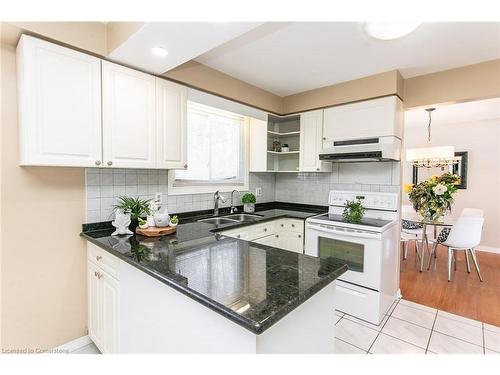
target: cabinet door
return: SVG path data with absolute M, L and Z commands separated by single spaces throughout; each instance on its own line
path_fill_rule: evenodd
M 182 86 L 156 77 L 156 90 L 157 130 L 157 167 L 165 169 L 187 169 L 187 88 Z
M 249 132 L 250 138 L 249 142 L 250 148 L 250 172 L 267 172 L 267 122 L 253 118 L 250 119 Z
M 331 163 L 324 163 L 319 160 L 319 154 L 322 148 L 323 126 L 323 110 L 319 110 L 315 111 L 312 111 L 301 114 L 300 139 L 300 150 L 299 171 L 309 171 L 320 172 L 331 171 Z
M 275 234 L 273 234 L 251 241 L 253 242 L 266 245 L 268 246 L 277 247 L 279 248 L 278 243 L 279 239 L 279 235 Z
M 20 165 L 89 167 L 100 165 L 102 156 L 101 147 L 101 59 L 28 36 L 23 34 L 17 48 L 20 139 Z
M 303 235 L 300 233 L 289 231 L 284 231 L 279 233 L 279 242 L 276 246 L 294 252 L 303 253 Z
M 103 95 L 102 99 L 103 117 L 103 161 L 105 167 L 131 168 L 156 168 L 156 150 L 155 77 L 138 71 L 105 61 L 102 61 L 102 75 Z
M 99 268 L 89 261 L 87 263 L 87 277 L 88 299 L 88 332 L 89 336 L 99 349 L 103 351 L 103 332 L 102 309 L 102 289 L 100 280 L 98 277 Z
M 102 321 L 103 325 L 102 348 L 103 352 L 108 354 L 111 353 L 119 353 L 119 302 L 120 290 L 118 281 L 108 274 L 103 272 L 101 279 L 102 289 Z
M 350 139 L 389 136 L 396 136 L 402 138 L 403 123 L 402 118 L 403 114 L 401 101 L 395 96 L 390 96 L 366 101 L 329 108 L 324 110 L 324 128 L 323 132 L 324 142 L 324 147 L 333 147 L 333 141 L 346 140 Z

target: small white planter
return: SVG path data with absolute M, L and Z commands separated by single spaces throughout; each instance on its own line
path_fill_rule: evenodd
M 244 212 L 250 213 L 254 213 L 255 211 L 255 204 L 253 203 L 246 203 L 248 204 L 244 204 Z

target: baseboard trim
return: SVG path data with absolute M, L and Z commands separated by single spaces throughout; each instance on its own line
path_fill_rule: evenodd
M 66 343 L 56 348 L 54 350 L 68 352 L 72 352 L 79 349 L 84 347 L 92 343 L 92 341 L 88 335 L 81 337 Z
M 496 247 L 486 246 L 479 246 L 475 249 L 478 251 L 488 252 L 493 253 L 500 254 L 500 248 Z

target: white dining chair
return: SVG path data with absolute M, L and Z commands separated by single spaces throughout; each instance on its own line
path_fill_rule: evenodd
M 402 205 L 401 214 L 402 218 L 400 241 L 403 245 L 403 260 L 407 259 L 408 244 L 411 242 L 415 242 L 415 250 L 420 260 L 421 257 L 421 252 L 424 248 L 423 243 L 423 225 L 404 219 L 404 217 L 410 217 L 417 214 L 414 209 L 411 205 Z M 427 233 L 429 238 L 431 238 L 430 242 L 432 242 L 432 234 L 428 229 Z M 422 243 L 421 249 L 420 250 L 419 241 Z
M 448 281 L 451 281 L 452 263 L 455 262 L 455 270 L 456 268 L 456 259 L 455 252 L 459 250 L 465 250 L 465 253 L 469 252 L 473 261 L 477 273 L 480 281 L 483 282 L 476 256 L 475 249 L 480 243 L 484 218 L 480 217 L 462 216 L 461 215 L 451 229 L 447 238 L 441 245 L 448 247 Z M 467 259 L 467 265 L 468 271 L 470 274 L 470 267 Z
M 451 227 L 446 227 L 441 230 L 439 234 L 436 238 L 431 252 L 431 255 L 429 259 L 428 270 L 430 269 L 433 257 L 436 258 L 437 256 L 437 246 L 442 243 L 446 241 L 450 232 Z M 459 217 L 483 217 L 484 213 L 482 209 L 468 208 L 464 208 L 461 212 Z M 468 253 L 466 250 L 465 254 L 465 258 L 467 266 L 468 273 L 470 273 L 470 266 Z M 456 262 L 455 264 L 455 271 L 456 269 Z

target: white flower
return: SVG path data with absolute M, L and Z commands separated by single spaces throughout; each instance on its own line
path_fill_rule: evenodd
M 447 188 L 446 186 L 442 184 L 439 184 L 432 188 L 432 189 L 435 194 L 441 196 L 439 195 L 443 195 L 447 190 Z

